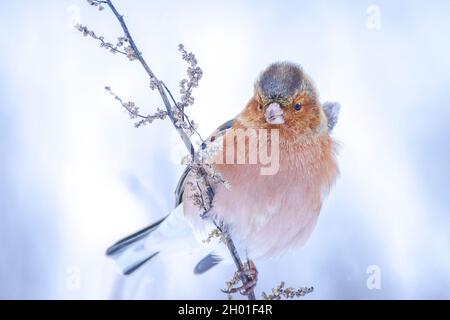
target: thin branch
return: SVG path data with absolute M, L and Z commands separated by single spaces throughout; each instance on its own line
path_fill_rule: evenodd
M 171 92 L 163 82 L 162 85 L 169 95 L 172 101 L 176 107 L 181 113 L 183 117 L 188 123 L 191 130 L 193 130 L 199 138 L 202 143 L 202 147 L 203 146 L 205 145 L 205 142 L 195 126 L 194 125 L 192 120 L 190 120 L 190 119 L 186 113 L 185 114 L 184 108 L 180 108 L 178 104 L 175 100 Z
M 241 281 L 244 285 L 249 282 L 252 280 L 247 276 L 245 272 L 242 272 L 246 269 L 238 253 L 234 243 L 228 232 L 224 232 L 224 228 L 216 224 L 217 229 L 223 234 L 225 235 L 225 243 L 239 272 L 238 271 L 238 275 Z M 253 289 L 249 294 L 248 296 L 248 300 L 256 300 L 255 295 Z
M 88 27 L 84 26 L 80 24 L 75 24 L 75 28 L 82 33 L 85 37 L 89 36 L 94 39 L 100 41 L 100 47 L 108 49 L 110 52 L 114 53 L 118 53 L 122 54 L 126 56 L 131 60 L 130 57 L 129 52 L 122 51 L 118 48 L 122 46 L 124 42 L 122 37 L 118 39 L 118 43 L 114 46 L 112 43 L 105 41 L 103 36 L 97 36 L 93 30 L 89 30 Z M 127 50 L 129 48 L 125 48 L 126 51 Z
M 113 4 L 111 0 L 107 0 L 101 3 L 107 4 L 118 20 L 132 48 L 137 59 L 141 64 L 146 72 L 149 76 L 152 82 L 156 84 L 156 88 L 158 91 L 163 101 L 165 107 L 167 111 L 168 115 L 176 129 L 186 147 L 194 159 L 196 159 L 195 150 L 187 134 L 176 124 L 176 120 L 173 115 L 172 107 L 168 98 L 161 83 L 157 78 L 146 62 L 134 41 L 133 37 L 132 37 L 124 20 L 123 15 L 119 14 L 117 10 Z
M 297 298 L 302 297 L 311 293 L 314 291 L 314 287 L 303 287 L 295 289 L 296 288 L 290 287 L 285 287 L 285 282 L 281 282 L 281 284 L 272 289 L 272 293 L 270 294 L 265 293 L 267 292 L 263 292 L 262 295 L 263 300 L 280 300 L 284 298 L 285 299 L 293 299 Z
M 194 162 L 198 162 L 198 156 L 191 142 L 189 137 L 181 127 L 177 125 L 177 121 L 173 114 L 172 106 L 166 94 L 165 87 L 163 83 L 159 81 L 143 57 L 130 33 L 122 15 L 116 9 L 111 0 L 104 1 L 98 1 L 96 2 L 108 5 L 111 10 L 117 18 L 132 49 L 136 58 L 140 63 L 150 78 L 151 84 L 155 84 L 158 91 L 162 99 L 168 115 L 178 133 L 189 151 Z M 244 274 L 244 267 L 233 242 L 227 232 L 227 246 L 238 270 L 242 276 L 243 285 L 250 281 Z M 203 168 L 202 174 L 206 187 L 207 185 L 210 205 L 209 207 L 212 207 L 212 200 L 214 196 L 213 190 L 207 178 L 205 170 Z M 253 290 L 248 297 L 250 301 L 256 299 Z M 205 212 L 203 216 L 207 216 L 207 212 Z
M 115 98 L 122 106 L 128 113 L 131 119 L 141 118 L 135 123 L 135 127 L 138 128 L 146 124 L 150 124 L 157 120 L 163 120 L 168 116 L 167 112 L 157 108 L 157 112 L 152 115 L 143 115 L 139 113 L 139 107 L 136 106 L 134 102 L 131 101 L 125 102 L 117 95 L 113 92 L 110 87 L 105 87 L 105 90 Z

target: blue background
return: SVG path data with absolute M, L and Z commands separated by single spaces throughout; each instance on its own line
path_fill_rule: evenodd
M 369 1 L 178 1 L 119 1 L 115 4 L 125 16 L 138 44 L 157 75 L 174 91 L 186 68 L 177 51 L 179 41 L 196 53 L 205 76 L 195 94 L 197 104 L 189 110 L 205 136 L 239 112 L 251 96 L 253 83 L 258 73 L 272 61 L 289 60 L 300 63 L 316 82 L 322 101 L 337 100 L 344 106 L 334 135 L 341 143 L 340 154 L 341 176 L 325 204 L 315 232 L 305 247 L 268 261 L 256 261 L 260 271 L 259 293 L 268 290 L 282 280 L 293 286 L 315 286 L 315 292 L 309 298 L 450 298 L 450 220 L 449 216 L 450 110 L 450 44 L 448 40 L 450 5 L 449 1 L 380 1 L 376 3 L 381 13 L 380 27 L 377 31 L 367 25 Z M 106 299 L 111 298 L 225 298 L 219 290 L 234 272 L 231 265 L 221 265 L 202 277 L 192 275 L 193 258 L 182 254 L 159 258 L 129 278 L 121 277 L 104 255 L 105 248 L 119 238 L 162 216 L 172 209 L 174 186 L 183 167 L 179 164 L 184 149 L 167 121 L 136 130 L 118 104 L 103 89 L 106 84 L 126 100 L 133 100 L 149 113 L 161 105 L 158 95 L 148 89 L 148 80 L 138 64 L 99 48 L 95 40 L 83 38 L 71 25 L 79 21 L 112 40 L 121 35 L 119 26 L 109 11 L 98 12 L 84 1 L 59 1 L 2 1 L 0 12 L 0 298 Z M 377 265 L 381 273 L 381 290 L 368 290 L 367 267 Z

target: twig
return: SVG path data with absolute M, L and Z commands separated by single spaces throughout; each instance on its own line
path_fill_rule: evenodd
M 193 125 L 193 121 L 191 120 L 190 119 L 186 113 L 185 114 L 184 108 L 180 108 L 174 98 L 171 92 L 163 82 L 162 85 L 169 95 L 172 101 L 178 110 L 182 113 L 183 119 L 184 120 L 185 119 L 188 123 L 191 130 L 193 130 L 202 142 L 202 146 L 206 145 L 205 144 L 205 142 L 200 134 L 197 130 L 195 126 Z
M 270 294 L 265 293 L 267 292 L 263 292 L 262 295 L 263 300 L 280 300 L 284 298 L 285 299 L 293 299 L 297 298 L 302 297 L 311 293 L 314 291 L 314 287 L 303 287 L 296 289 L 292 287 L 285 287 L 285 282 L 281 282 L 281 284 L 272 289 L 272 293 Z
M 93 30 L 89 30 L 87 27 L 80 24 L 76 24 L 75 27 L 78 31 L 82 33 L 85 37 L 89 36 L 94 39 L 100 41 L 100 47 L 108 49 L 110 52 L 115 53 L 119 53 L 126 56 L 131 60 L 132 60 L 130 55 L 129 52 L 128 52 L 122 51 L 118 48 L 123 46 L 124 42 L 124 38 L 118 38 L 118 42 L 115 46 L 111 43 L 106 41 L 105 40 L 103 36 L 97 36 Z M 128 49 L 130 48 L 125 48 L 126 51 L 130 50 Z
M 123 107 L 128 113 L 131 119 L 137 119 L 135 118 L 141 119 L 135 123 L 135 127 L 138 128 L 148 123 L 148 124 L 152 123 L 158 119 L 163 120 L 168 116 L 167 112 L 157 108 L 157 112 L 152 115 L 143 115 L 139 113 L 139 107 L 136 106 L 134 102 L 131 101 L 125 102 L 117 95 L 113 92 L 110 87 L 105 87 L 105 90 L 115 98 Z
M 225 236 L 226 245 L 229 251 L 238 270 L 238 275 L 241 281 L 244 285 L 249 282 L 251 281 L 244 271 L 245 269 L 244 265 L 238 253 L 234 243 L 228 232 L 224 232 L 223 227 L 221 227 L 216 224 L 216 226 Z M 253 290 L 249 293 L 248 298 L 248 300 L 256 300 L 255 295 Z

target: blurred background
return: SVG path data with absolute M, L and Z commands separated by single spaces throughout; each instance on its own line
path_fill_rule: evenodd
M 256 261 L 261 274 L 257 294 L 269 290 L 282 280 L 291 286 L 314 286 L 315 292 L 304 299 L 359 299 L 450 299 L 450 147 L 450 44 L 448 40 L 450 5 L 449 1 L 338 1 L 178 1 L 156 2 L 115 0 L 116 7 L 124 14 L 137 43 L 156 74 L 175 92 L 187 69 L 176 48 L 180 42 L 195 53 L 205 75 L 195 93 L 196 105 L 189 110 L 204 136 L 239 112 L 251 96 L 255 78 L 264 67 L 276 60 L 290 60 L 301 64 L 316 82 L 322 100 L 338 101 L 344 106 L 334 135 L 341 142 L 340 155 L 341 176 L 326 203 L 315 231 L 305 247 L 268 261 Z M 120 238 L 163 216 L 172 209 L 174 189 L 183 167 L 179 164 L 184 149 L 167 120 L 137 130 L 117 102 L 103 90 L 107 84 L 125 100 L 133 100 L 148 114 L 161 105 L 159 97 L 148 88 L 148 79 L 138 64 L 100 48 L 95 40 L 85 38 L 72 27 L 80 22 L 112 41 L 122 34 L 117 22 L 108 9 L 100 12 L 82 0 L 58 1 L 3 1 L 0 5 L 0 230 L 0 299 L 218 299 L 226 297 L 219 291 L 234 272 L 232 265 L 220 265 L 201 277 L 192 275 L 193 259 L 187 256 L 160 257 L 128 278 L 119 275 L 104 254 L 106 248 Z

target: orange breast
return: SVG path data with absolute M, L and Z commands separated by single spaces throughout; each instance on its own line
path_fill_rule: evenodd
M 231 226 L 232 233 L 235 240 L 244 242 L 251 256 L 262 256 L 273 255 L 294 246 L 303 244 L 308 238 L 314 228 L 316 221 L 321 209 L 323 199 L 328 193 L 335 180 L 338 173 L 335 156 L 335 143 L 327 133 L 309 140 L 286 143 L 281 136 L 279 164 L 279 171 L 273 175 L 261 175 L 261 164 L 216 164 L 215 168 L 231 184 L 231 189 L 227 189 L 222 185 L 216 186 L 214 204 L 215 214 Z M 198 221 L 199 211 L 189 201 L 189 190 L 185 194 L 185 213 L 193 222 Z M 223 151 L 221 149 L 218 156 L 222 156 Z

